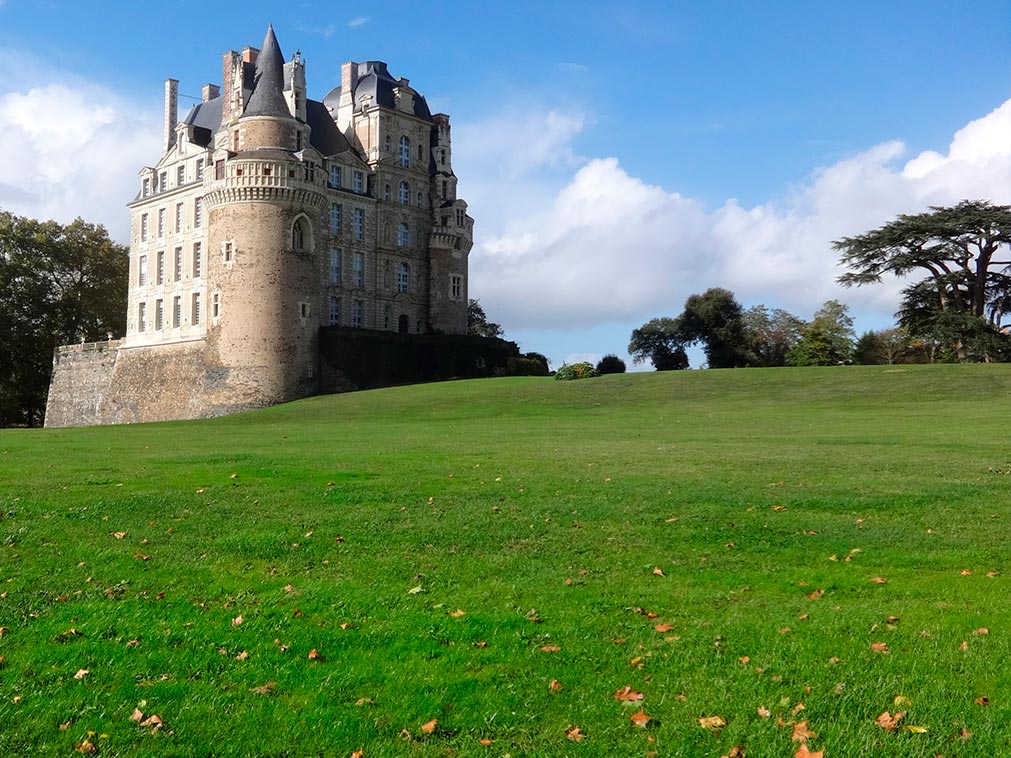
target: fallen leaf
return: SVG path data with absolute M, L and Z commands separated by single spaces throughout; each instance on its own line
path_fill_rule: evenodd
M 873 583 L 881 584 L 885 584 L 889 581 L 887 579 L 879 576 L 877 576 L 869 580 Z
M 130 717 L 130 720 L 138 723 L 143 720 L 143 712 L 139 708 L 135 708 L 133 712 Z
M 489 746 L 493 744 L 493 740 L 488 738 L 481 738 L 483 739 L 479 739 L 479 743 L 483 746 Z
M 722 716 L 712 716 L 710 717 L 702 717 L 698 719 L 700 726 L 705 729 L 712 730 L 720 729 L 728 724 Z
M 549 684 L 548 687 L 551 692 L 559 692 L 563 690 L 563 686 L 558 680 L 552 679 Z
M 794 725 L 791 737 L 791 741 L 794 741 L 804 743 L 810 738 L 816 738 L 818 734 L 807 729 L 808 723 L 807 719 Z
M 369 697 L 363 697 L 358 699 L 355 703 L 355 707 L 360 707 L 369 704 L 369 705 L 374 704 L 374 700 Z
M 989 698 L 986 696 L 982 696 L 975 699 L 974 702 L 979 705 L 984 706 L 989 706 L 990 704 Z
M 92 754 L 97 753 L 98 749 L 89 739 L 85 739 L 74 748 L 78 752 L 88 754 Z
M 971 571 L 967 569 L 963 569 L 960 573 L 963 576 L 971 576 Z
M 242 624 L 244 619 L 243 619 L 242 615 L 240 615 L 232 619 L 231 624 L 233 626 L 238 626 Z
M 320 659 L 320 655 L 317 649 L 313 648 L 309 652 L 306 657 L 310 660 L 316 660 Z
M 786 511 L 788 508 L 784 505 L 783 505 L 778 504 L 770 506 L 772 510 L 778 512 Z
M 771 712 L 767 708 L 763 706 L 759 706 L 756 711 L 759 716 L 763 718 L 771 718 Z
M 973 635 L 977 636 L 990 634 L 988 628 L 980 628 L 973 631 Z
M 74 679 L 80 680 L 87 676 L 91 672 L 87 669 L 82 668 L 77 671 L 74 676 Z
M 249 655 L 248 651 L 243 651 L 238 654 L 235 657 L 236 660 L 241 661 L 248 659 Z
M 407 590 L 407 594 L 418 594 L 423 592 L 423 588 L 420 584 L 414 587 Z
M 742 745 L 738 745 L 731 748 L 730 752 L 720 757 L 722 758 L 745 758 L 744 748 Z
M 116 538 L 121 540 L 127 536 L 127 532 L 111 532 L 110 534 Z
M 433 719 L 420 726 L 422 732 L 426 734 L 431 734 L 436 731 L 437 723 L 437 719 Z
M 795 716 L 802 710 L 806 710 L 806 706 L 802 703 L 798 703 L 791 709 L 791 714 Z
M 783 627 L 777 630 L 779 634 L 786 634 L 791 632 L 792 631 L 790 627 Z
M 152 715 L 140 723 L 140 726 L 144 728 L 149 727 L 154 727 L 154 729 L 161 727 L 163 723 L 159 716 L 155 714 Z
M 137 553 L 132 554 L 134 558 L 139 559 L 143 561 L 147 561 L 150 560 L 150 556 L 142 553 L 137 552 Z
M 800 746 L 794 754 L 794 758 L 824 758 L 824 750 L 815 751 L 813 752 L 808 749 L 806 743 Z
M 544 645 L 539 649 L 543 652 L 560 652 L 560 647 L 553 645 Z
M 349 758 L 363 758 L 364 754 L 362 749 L 361 749 L 354 751 L 350 754 Z
M 824 589 L 817 589 L 806 596 L 809 600 L 815 600 L 820 598 L 824 595 L 825 591 Z
M 266 682 L 262 685 L 250 689 L 250 691 L 255 694 L 260 695 L 271 695 L 277 684 L 276 682 L 271 680 Z
M 906 711 L 900 711 L 892 715 L 886 710 L 875 719 L 875 723 L 887 731 L 891 731 L 895 730 L 899 723 L 906 714 Z
M 895 697 L 893 701 L 893 705 L 897 707 L 907 707 L 911 706 L 911 702 L 908 697 L 900 695 Z
M 925 733 L 928 731 L 928 727 L 919 725 L 904 725 L 900 729 L 913 733 Z
M 459 618 L 467 615 L 467 612 L 461 609 L 458 609 L 448 614 L 451 618 Z
M 631 715 L 630 718 L 631 722 L 637 727 L 644 729 L 651 719 L 651 717 L 645 713 L 643 709 L 640 709 L 639 711 Z
M 655 567 L 652 572 L 653 574 L 664 578 L 665 574 L 661 568 L 657 567 Z
M 479 641 L 474 643 L 474 647 L 481 648 L 487 648 L 488 646 L 488 642 L 486 641 Z
M 582 740 L 585 735 L 581 733 L 580 727 L 576 726 L 569 726 L 565 732 L 566 738 L 571 741 L 578 742 Z
M 661 623 L 654 626 L 655 631 L 659 633 L 665 633 L 671 631 L 674 627 L 670 624 L 665 623 Z
M 968 649 L 968 642 L 967 640 L 963 640 L 959 646 L 960 650 L 965 651 L 969 650 Z
M 886 654 L 889 652 L 889 648 L 887 644 L 883 642 L 875 642 L 870 645 L 870 650 L 877 653 Z
M 640 692 L 633 690 L 627 685 L 615 692 L 613 696 L 616 700 L 627 702 L 635 702 L 643 699 L 644 695 Z

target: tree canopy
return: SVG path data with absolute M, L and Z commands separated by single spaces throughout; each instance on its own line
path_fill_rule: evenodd
M 633 330 L 628 347 L 628 352 L 635 363 L 650 361 L 657 371 L 687 369 L 689 364 L 680 330 L 680 319 L 661 317 L 653 319 L 637 329 Z
M 942 342 L 961 359 L 978 360 L 1005 359 L 1011 347 L 1011 338 L 1000 332 L 1005 316 L 1011 313 L 1011 259 L 1007 249 L 1011 241 L 1011 206 L 999 206 L 986 201 L 964 201 L 952 207 L 932 206 L 928 212 L 901 216 L 879 228 L 857 236 L 844 238 L 832 244 L 842 254 L 839 262 L 850 270 L 838 278 L 840 283 L 849 286 L 880 282 L 886 274 L 904 277 L 921 271 L 926 276 L 904 288 L 902 306 L 898 314 L 900 323 L 912 336 Z
M 790 364 L 796 366 L 825 366 L 846 364 L 852 361 L 855 342 L 855 333 L 853 327 L 853 319 L 849 315 L 847 306 L 835 300 L 828 300 L 814 315 L 814 319 L 802 329 L 799 340 L 789 352 L 787 359 Z
M 52 221 L 42 222 L 0 210 L 0 426 L 41 424 L 43 418 L 52 367 L 53 349 L 61 344 L 100 340 L 124 335 L 129 261 L 126 248 L 111 241 L 104 227 L 77 220 L 65 226 Z
M 498 323 L 490 322 L 478 300 L 469 298 L 467 315 L 468 321 L 468 334 L 478 336 L 496 338 L 500 338 L 504 336 L 504 331 Z

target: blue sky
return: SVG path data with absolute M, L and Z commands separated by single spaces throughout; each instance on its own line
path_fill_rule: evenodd
M 139 165 L 156 161 L 163 78 L 179 78 L 181 94 L 198 95 L 204 81 L 219 82 L 222 51 L 261 43 L 267 22 L 273 22 L 285 54 L 302 49 L 311 96 L 319 98 L 337 82 L 342 60 L 382 59 L 454 118 L 454 165 L 477 225 L 471 292 L 524 348 L 547 353 L 553 362 L 610 352 L 623 354 L 631 329 L 654 315 L 676 315 L 687 295 L 715 285 L 731 288 L 743 303 L 783 306 L 806 318 L 829 296 L 851 304 L 859 329 L 886 326 L 897 303 L 895 282 L 873 290 L 838 290 L 830 240 L 884 223 L 896 214 L 972 196 L 1011 203 L 1011 85 L 1011 21 L 1007 2 L 937 3 L 912 2 L 472 3 L 391 2 L 359 7 L 329 3 L 89 3 L 0 0 L 0 155 L 10 170 L 0 181 L 0 207 L 31 215 L 100 220 L 123 239 L 128 201 Z M 83 157 L 90 150 L 119 156 L 103 169 Z

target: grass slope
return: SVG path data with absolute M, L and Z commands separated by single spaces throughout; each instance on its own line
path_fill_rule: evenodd
M 794 722 L 807 721 L 809 751 L 827 756 L 1011 755 L 1011 609 L 1007 557 L 1011 486 L 1008 417 L 1011 376 L 1006 366 L 911 366 L 687 372 L 614 376 L 568 383 L 522 378 L 438 384 L 317 398 L 240 416 L 205 421 L 87 429 L 0 432 L 0 753 L 66 756 L 92 745 L 105 756 L 305 755 L 424 756 L 721 756 L 742 745 L 748 758 L 794 755 Z M 908 711 L 897 729 L 887 730 L 874 721 L 883 712 Z M 645 696 L 630 705 L 613 697 L 625 685 Z M 728 724 L 705 730 L 698 719 L 716 715 Z M 643 729 L 629 719 L 640 708 L 652 718 Z

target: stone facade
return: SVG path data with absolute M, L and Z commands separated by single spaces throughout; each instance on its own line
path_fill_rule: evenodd
M 61 426 L 203 417 L 273 404 L 312 394 L 318 388 L 320 327 L 341 326 L 414 334 L 466 334 L 468 259 L 474 229 L 452 171 L 449 115 L 431 114 L 424 98 L 403 78 L 393 78 L 383 62 L 344 63 L 340 83 L 319 102 L 306 97 L 305 64 L 297 54 L 286 62 L 271 28 L 261 48 L 223 54 L 222 85 L 205 84 L 202 99 L 181 121 L 177 117 L 178 81 L 166 80 L 163 155 L 155 165 L 141 170 L 139 194 L 131 204 L 130 280 L 126 337 L 101 351 L 62 347 L 56 354 L 46 425 Z

